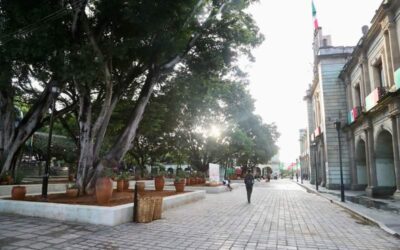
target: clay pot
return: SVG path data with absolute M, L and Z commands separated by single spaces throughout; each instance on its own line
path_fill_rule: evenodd
M 178 182 L 174 182 L 174 187 L 175 185 L 176 192 L 184 192 L 185 182 L 183 179 L 182 181 Z
M 129 190 L 129 180 L 124 180 L 124 190 Z
M 136 182 L 137 184 L 138 192 L 141 193 L 139 192 L 144 192 L 145 190 L 145 182 Z
M 66 190 L 66 195 L 69 197 L 77 197 L 78 195 L 79 190 L 76 188 L 71 188 Z
M 12 194 L 12 199 L 15 200 L 23 200 L 25 199 L 26 191 L 26 187 L 24 186 L 14 186 L 12 189 L 11 196 Z
M 124 180 L 118 180 L 117 183 L 117 192 L 123 192 L 124 190 Z
M 159 177 L 155 177 L 154 182 L 155 180 L 155 187 L 156 191 L 163 191 L 165 183 L 164 177 L 162 176 L 157 176 Z
M 74 180 L 74 174 L 69 174 L 68 176 L 68 180 L 69 182 L 73 182 Z
M 112 180 L 108 177 L 102 177 L 104 178 L 99 178 L 96 182 L 96 194 L 97 202 L 100 204 L 106 204 L 108 203 L 112 196 L 113 189 Z

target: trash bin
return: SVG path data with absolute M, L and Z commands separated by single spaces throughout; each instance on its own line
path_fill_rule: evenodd
M 152 221 L 153 220 L 154 208 L 154 199 L 151 198 L 153 197 L 139 197 L 138 201 L 138 205 L 137 210 L 138 208 L 137 215 L 137 222 L 142 223 L 147 223 Z
M 154 201 L 154 207 L 153 220 L 161 219 L 162 215 L 162 204 L 163 198 L 161 197 L 152 197 Z
M 152 221 L 153 220 L 161 219 L 162 215 L 162 197 L 147 197 L 143 196 L 145 197 L 140 197 L 138 198 L 137 213 L 137 222 L 142 223 L 147 223 Z

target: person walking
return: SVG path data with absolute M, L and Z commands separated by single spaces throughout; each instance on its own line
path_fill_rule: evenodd
M 245 184 L 247 193 L 247 198 L 249 205 L 251 202 L 251 196 L 253 188 L 254 182 L 254 178 L 252 174 L 251 175 L 251 170 L 248 170 L 248 171 L 244 179 Z

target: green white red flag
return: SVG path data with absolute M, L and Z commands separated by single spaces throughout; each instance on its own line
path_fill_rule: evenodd
M 316 17 L 317 12 L 315 6 L 314 1 L 312 0 L 312 13 L 313 17 L 314 29 L 318 29 L 319 27 L 317 16 Z

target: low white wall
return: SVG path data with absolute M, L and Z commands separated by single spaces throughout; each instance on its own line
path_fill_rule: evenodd
M 205 193 L 215 194 L 224 192 L 228 192 L 229 190 L 227 186 L 223 186 L 223 185 L 221 186 L 214 186 L 216 187 L 208 186 L 185 186 L 185 190 L 190 191 L 200 190 L 204 190 L 207 192 Z M 240 186 L 240 184 L 236 183 L 231 183 L 231 187 L 234 189 Z
M 25 186 L 27 190 L 27 194 L 40 194 L 42 191 L 42 184 L 21 184 L 21 186 Z M 66 185 L 65 183 L 62 183 L 58 184 L 49 184 L 48 187 L 48 191 L 49 193 L 60 192 L 64 192 L 66 189 Z M 10 197 L 11 195 L 11 191 L 14 186 L 19 186 L 17 185 L 1 185 L 0 188 L 0 197 Z
M 114 226 L 133 221 L 133 203 L 111 207 L 106 207 L 82 205 L 75 205 L 39 202 L 18 201 L 10 200 L 0 200 L 0 212 L 22 215 L 39 217 L 67 221 L 101 225 Z M 195 191 L 193 192 L 185 193 L 163 198 L 163 211 L 199 200 L 205 198 L 205 191 Z

